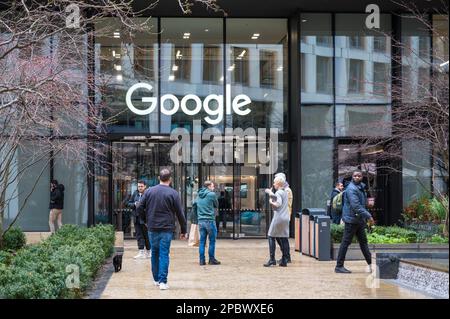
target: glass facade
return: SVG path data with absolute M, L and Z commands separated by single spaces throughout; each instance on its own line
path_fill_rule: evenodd
M 309 207 L 324 208 L 337 177 L 346 180 L 355 168 L 362 168 L 372 196 L 382 198 L 384 177 L 381 163 L 371 155 L 384 151 L 382 146 L 363 150 L 357 147 L 365 137 L 390 138 L 393 107 L 391 65 L 397 63 L 401 66 L 403 98 L 416 98 L 429 87 L 431 49 L 438 51 L 442 61 L 448 58 L 448 45 L 424 32 L 423 27 L 407 18 L 400 19 L 401 31 L 392 29 L 393 16 L 382 13 L 380 30 L 376 32 L 359 26 L 365 25 L 366 14 L 322 13 L 303 13 L 298 16 L 299 36 L 295 46 L 298 56 L 287 54 L 290 43 L 288 19 L 167 17 L 134 20 L 145 24 L 147 31 L 131 34 L 124 32 L 116 18 L 105 18 L 95 23 L 95 38 L 93 52 L 96 85 L 95 104 L 106 123 L 102 142 L 94 145 L 101 155 L 95 159 L 92 183 L 85 163 L 67 161 L 67 156 L 55 156 L 53 168 L 49 164 L 49 154 L 27 168 L 32 179 L 38 178 L 37 185 L 31 185 L 25 178 L 13 187 L 17 193 L 7 208 L 6 221 L 11 221 L 20 209 L 24 211 L 18 222 L 25 230 L 48 231 L 49 180 L 51 175 L 66 186 L 66 198 L 63 222 L 84 225 L 99 223 L 112 223 L 132 237 L 134 230 L 126 200 L 136 188 L 138 180 L 143 180 L 150 186 L 155 185 L 159 168 L 170 167 L 174 174 L 173 187 L 179 190 L 188 218 L 199 188 L 205 179 L 215 180 L 220 202 L 218 221 L 219 235 L 223 237 L 265 237 L 272 214 L 263 190 L 271 185 L 273 174 L 263 174 L 263 164 L 253 163 L 249 150 L 254 148 L 264 155 L 274 151 L 277 160 L 274 172 L 285 172 L 289 180 L 298 179 L 300 187 L 295 192 L 298 209 Z M 407 139 L 403 144 L 402 198 L 404 206 L 430 189 L 433 164 L 430 147 Z M 176 141 L 169 137 L 175 128 L 188 135 L 191 142 L 189 149 L 191 161 L 198 150 L 201 156 L 208 152 L 215 160 L 174 164 L 170 155 Z M 143 98 L 157 98 L 157 107 L 148 115 L 136 115 L 126 105 L 127 90 L 136 83 L 148 83 L 152 90 L 138 90 L 130 97 L 133 104 L 139 111 L 149 107 Z M 224 135 L 228 129 L 242 129 L 246 137 L 220 137 L 212 143 L 210 137 L 197 141 L 191 139 L 192 133 L 204 133 L 209 128 Z M 87 137 L 87 125 L 66 123 L 63 112 L 58 117 L 61 135 Z M 239 115 L 231 108 L 235 96 L 248 96 L 248 115 Z M 277 129 L 276 142 L 268 138 L 249 138 L 251 129 Z M 394 61 L 391 52 L 393 48 L 392 33 L 400 37 L 403 45 L 400 62 Z M 289 96 L 292 92 L 288 85 L 293 78 L 298 78 L 299 103 Z M 26 148 L 18 150 L 16 170 L 27 163 L 28 154 Z M 298 152 L 300 163 L 291 162 L 291 152 Z M 445 30 L 441 19 L 437 15 L 432 22 Z M 86 115 L 86 105 L 80 105 L 80 118 Z M 88 158 L 85 150 L 79 153 L 80 158 Z M 87 76 L 87 69 L 78 72 L 81 77 Z M 289 122 L 290 117 L 299 118 L 299 123 Z M 195 127 L 193 120 L 198 120 L 200 127 Z M 443 185 L 446 176 L 439 175 Z M 63 44 L 56 39 L 55 46 Z

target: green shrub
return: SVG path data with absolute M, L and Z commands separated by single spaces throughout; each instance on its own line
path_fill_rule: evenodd
M 385 235 L 374 233 L 370 233 L 367 237 L 369 245 L 370 244 L 393 244 L 404 243 L 408 243 L 408 239 L 404 237 L 396 237 L 390 234 Z
M 100 226 L 89 228 L 82 228 L 71 225 L 65 225 L 58 232 L 39 244 L 26 247 L 20 250 L 8 266 L 0 263 L 0 298 L 43 298 L 47 299 L 62 298 L 80 298 L 85 290 L 91 283 L 93 278 L 104 261 L 113 252 L 114 238 L 114 229 L 112 225 Z M 78 265 L 80 285 L 77 289 L 66 287 L 66 279 L 69 274 L 66 270 L 69 265 Z
M 13 256 L 10 252 L 4 251 L 0 251 L 0 264 L 10 264 L 11 260 Z
M 417 233 L 414 231 L 396 226 L 375 226 L 371 229 L 373 234 L 382 235 L 393 239 L 396 238 L 406 243 L 413 243 L 417 242 Z
M 331 227 L 331 234 L 332 242 L 335 243 L 341 243 L 343 236 L 345 224 L 333 224 L 332 222 Z M 353 243 L 356 243 L 356 236 L 354 236 L 354 237 L 352 240 Z
M 445 243 L 449 243 L 449 239 L 446 237 L 441 236 L 437 234 L 436 234 L 432 236 L 430 242 L 432 243 L 436 243 L 440 244 Z
M 444 220 L 446 216 L 448 208 L 448 197 L 444 197 L 440 200 L 435 197 L 429 202 L 429 207 L 431 214 L 433 218 L 436 222 L 440 222 Z
M 7 232 L 3 234 L 3 249 L 6 250 L 11 250 L 16 251 L 20 249 L 25 246 L 26 242 L 26 238 L 25 235 L 21 229 L 17 227 L 11 227 Z

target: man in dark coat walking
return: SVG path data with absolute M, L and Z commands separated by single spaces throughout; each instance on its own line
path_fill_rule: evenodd
M 365 230 L 367 221 L 369 221 L 373 225 L 374 221 L 370 213 L 367 211 L 366 206 L 367 198 L 364 190 L 365 186 L 361 181 L 363 177 L 361 171 L 355 171 L 352 176 L 352 182 L 350 182 L 345 191 L 343 201 L 343 214 L 342 219 L 345 223 L 345 227 L 343 236 L 339 251 L 335 272 L 340 273 L 349 273 L 351 272 L 344 267 L 344 263 L 347 250 L 352 241 L 354 235 L 356 235 L 363 254 L 368 265 L 367 272 L 372 272 L 371 263 L 371 254 L 369 250 L 367 238 Z

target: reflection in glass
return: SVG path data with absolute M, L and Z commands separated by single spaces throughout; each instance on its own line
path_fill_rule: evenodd
M 333 107 L 329 105 L 303 105 L 301 108 L 301 128 L 302 136 L 333 136 Z
M 158 114 L 156 110 L 148 115 L 137 115 L 130 111 L 125 103 L 125 96 L 129 87 L 138 82 L 145 82 L 150 84 L 153 88 L 152 92 L 140 90 L 132 96 L 133 104 L 139 109 L 148 109 L 148 103 L 144 104 L 141 100 L 143 96 L 151 97 L 156 95 L 158 91 L 157 71 L 158 52 L 157 19 L 148 19 L 146 26 L 148 31 L 136 32 L 130 36 L 121 32 L 120 27 L 121 22 L 114 18 L 105 18 L 95 23 L 96 34 L 95 47 L 96 83 L 99 87 L 96 99 L 97 103 L 102 107 L 104 120 L 108 122 L 107 131 L 112 132 L 158 132 Z M 136 22 L 143 23 L 147 18 L 136 18 Z
M 431 61 L 429 48 L 431 44 L 431 39 L 426 27 L 423 23 L 416 19 L 408 17 L 402 17 L 401 21 L 402 45 L 401 43 L 402 59 L 402 98 L 406 101 L 416 101 L 422 97 L 430 95 L 426 93 L 429 89 L 430 85 L 430 61 Z
M 391 105 L 336 105 L 336 132 L 337 136 L 345 137 L 348 136 L 354 137 L 361 136 L 389 136 L 391 133 Z
M 277 128 L 281 131 L 286 131 L 287 97 L 287 21 L 283 19 L 228 19 L 226 28 L 227 46 L 226 50 L 227 54 L 226 60 L 227 84 L 231 85 L 231 97 L 243 94 L 249 96 L 252 102 L 249 106 L 251 113 L 244 116 L 233 114 L 227 115 L 226 120 L 227 127 L 239 127 L 245 129 L 250 127 L 257 128 Z
M 210 18 L 204 19 L 188 18 L 162 18 L 161 23 L 161 94 L 172 94 L 180 100 L 188 94 L 196 94 L 202 102 L 209 94 L 223 95 L 223 20 Z M 197 115 L 187 115 L 180 108 L 172 115 L 161 114 L 161 133 L 170 133 L 174 128 L 183 127 L 192 132 L 193 120 L 201 120 L 202 128 L 215 126 L 223 131 L 223 121 L 216 125 L 209 124 L 204 120 L 208 115 L 202 106 Z M 198 105 L 193 99 L 188 99 L 186 105 L 189 110 L 197 109 Z M 173 101 L 166 100 L 164 108 L 170 111 L 175 106 Z M 219 106 L 216 100 L 211 100 L 209 105 L 212 110 L 216 111 Z M 213 120 L 218 116 L 211 116 Z
M 333 103 L 333 43 L 331 21 L 331 14 L 317 14 L 302 14 L 300 27 L 301 37 L 300 49 L 301 55 L 301 97 L 302 103 Z
M 333 140 L 331 139 L 310 140 L 304 139 L 301 143 L 301 183 L 302 187 L 301 191 L 302 197 L 302 208 L 326 208 L 327 201 L 330 193 L 333 187 Z
M 380 28 L 375 31 L 364 28 L 365 24 L 366 15 L 362 14 L 336 14 L 335 59 L 335 66 L 336 78 L 335 82 L 336 90 L 336 103 L 390 103 L 390 88 L 384 84 L 390 82 L 390 75 L 391 53 L 390 51 L 391 41 L 389 34 L 391 30 L 391 16 L 388 14 L 380 14 Z M 385 85 L 386 89 L 380 89 L 381 85 Z

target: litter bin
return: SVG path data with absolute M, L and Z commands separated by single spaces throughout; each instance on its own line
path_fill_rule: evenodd
M 300 222 L 301 220 L 301 227 L 300 225 L 301 232 L 300 236 L 301 240 L 301 250 L 302 254 L 305 254 L 310 256 L 314 256 L 314 216 L 322 215 L 326 215 L 326 210 L 321 208 L 307 208 L 302 210 L 301 217 Z
M 316 215 L 314 219 L 314 257 L 320 261 L 327 261 L 331 260 L 331 239 L 330 220 L 329 216 Z

